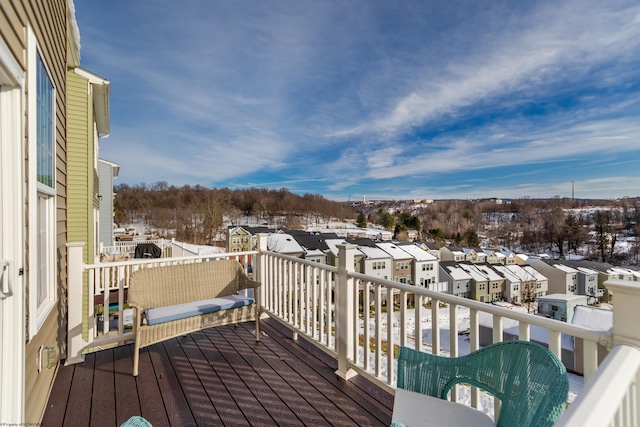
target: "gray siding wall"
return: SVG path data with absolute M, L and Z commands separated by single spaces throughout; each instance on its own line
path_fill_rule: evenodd
M 113 228 L 114 216 L 113 178 L 113 169 L 111 165 L 102 161 L 98 161 L 99 175 L 99 195 L 101 196 L 99 212 L 99 242 L 105 246 L 113 246 L 114 242 Z

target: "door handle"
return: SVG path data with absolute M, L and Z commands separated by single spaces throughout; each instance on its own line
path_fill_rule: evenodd
M 12 269 L 13 265 L 10 260 L 0 260 L 0 299 L 5 299 L 13 295 L 12 282 Z M 7 285 L 7 289 L 5 292 L 5 280 Z

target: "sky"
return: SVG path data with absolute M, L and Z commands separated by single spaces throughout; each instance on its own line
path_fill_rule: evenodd
M 366 0 L 234 1 L 202 0 L 75 0 L 76 19 L 80 30 L 81 66 L 111 82 L 111 134 L 100 142 L 100 157 L 121 165 L 116 184 L 140 185 L 164 181 L 173 186 L 200 185 L 211 188 L 286 188 L 296 194 L 319 194 L 331 200 L 366 200 L 572 197 L 602 199 L 640 196 L 640 4 L 636 1 L 595 0 L 537 1 Z

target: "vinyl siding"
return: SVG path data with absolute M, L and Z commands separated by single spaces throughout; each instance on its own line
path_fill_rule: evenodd
M 94 253 L 94 227 L 93 218 L 94 196 L 98 198 L 94 193 L 94 162 L 93 105 L 89 90 L 89 83 L 87 79 L 78 75 L 72 70 L 67 70 L 67 125 L 68 167 L 68 242 L 85 242 L 83 253 L 83 262 L 88 263 L 93 263 Z M 88 281 L 86 272 L 83 276 L 83 338 L 88 339 Z
M 40 423 L 56 369 L 45 369 L 39 372 L 37 364 L 39 348 L 43 346 L 57 345 L 64 350 L 66 339 L 66 325 L 59 312 L 66 313 L 66 308 L 62 307 L 65 300 L 67 277 L 67 253 L 65 245 L 67 241 L 66 188 L 66 107 L 65 92 L 67 4 L 65 0 L 1 0 L 0 5 L 0 35 L 5 41 L 22 69 L 27 72 L 26 59 L 31 52 L 26 52 L 27 40 L 26 26 L 30 25 L 33 30 L 44 61 L 47 66 L 56 90 L 56 216 L 56 261 L 58 305 L 51 312 L 37 334 L 25 345 L 25 423 Z M 28 292 L 30 285 L 29 260 L 27 255 L 25 261 L 26 276 L 25 283 Z M 24 135 L 28 138 L 29 118 L 27 114 L 29 105 L 25 105 Z M 29 88 L 27 80 L 25 87 L 25 104 L 29 103 Z M 29 166 L 28 154 L 25 150 L 25 167 Z M 27 188 L 35 183 L 29 183 L 27 178 Z M 27 220 L 27 234 L 29 225 Z M 25 216 L 28 220 L 28 211 Z

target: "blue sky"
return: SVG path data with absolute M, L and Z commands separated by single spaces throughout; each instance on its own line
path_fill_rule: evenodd
M 609 198 L 640 196 L 640 4 L 636 1 L 346 1 L 91 0 L 81 0 L 75 6 L 80 33 L 81 66 L 111 81 L 111 135 L 100 143 L 101 157 L 121 165 L 118 183 L 136 184 L 163 181 L 179 186 L 286 188 L 293 192 L 320 194 L 333 200 L 386 199 L 570 197 L 573 179 L 576 198 Z

